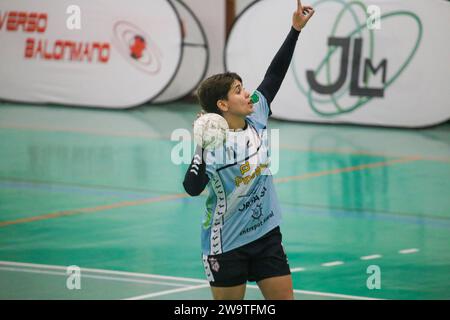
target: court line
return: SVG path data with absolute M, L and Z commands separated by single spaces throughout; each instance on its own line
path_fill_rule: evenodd
M 131 138 L 137 138 L 167 141 L 172 141 L 169 136 L 153 134 L 142 132 L 127 132 L 101 131 L 93 130 L 58 127 L 54 128 L 50 127 L 30 125 L 21 125 L 1 124 L 0 129 L 34 130 L 48 132 L 61 132 L 83 134 L 90 134 L 94 135 L 118 137 Z M 378 157 L 389 157 L 394 158 L 403 156 L 404 155 L 399 155 L 380 153 L 362 150 L 340 149 L 316 148 L 301 148 L 296 146 L 284 144 L 280 144 L 280 149 L 283 150 L 318 153 L 339 154 L 345 154 L 364 155 Z M 408 155 L 409 156 L 420 157 L 424 160 L 431 161 L 446 162 L 450 162 L 450 157 L 439 156 L 433 157 L 428 156 Z
M 283 150 L 299 151 L 300 152 L 322 153 L 326 154 L 363 155 L 375 157 L 387 157 L 391 158 L 408 157 L 419 157 L 423 160 L 431 161 L 444 162 L 450 162 L 450 157 L 440 156 L 414 155 L 410 155 L 390 154 L 361 150 L 342 149 L 322 148 L 301 148 L 296 146 L 284 144 L 280 144 L 280 149 Z
M 81 272 L 86 271 L 102 274 L 108 274 L 121 275 L 133 277 L 151 278 L 158 279 L 168 279 L 176 281 L 185 282 L 199 283 L 203 286 L 209 286 L 209 283 L 205 280 L 183 277 L 166 276 L 160 275 L 140 273 L 129 272 L 110 270 L 99 269 L 85 268 L 80 268 Z M 370 300 L 375 299 L 370 297 L 356 296 L 314 291 L 300 290 L 294 289 L 294 292 L 302 294 L 313 295 L 325 297 L 330 297 L 351 299 L 362 300 Z M 25 263 L 21 262 L 4 261 L 0 261 L 0 265 L 25 267 L 32 268 L 44 269 L 63 270 L 67 270 L 67 266 L 62 266 L 42 264 Z M 254 288 L 259 288 L 254 285 L 247 285 L 247 287 Z M 191 286 L 185 289 L 191 288 L 200 287 L 200 285 L 196 286 Z
M 131 283 L 150 284 L 154 284 L 168 286 L 181 287 L 185 287 L 188 285 L 182 284 L 173 283 L 157 281 L 142 280 L 138 280 L 125 278 L 121 278 L 105 276 L 97 276 L 91 275 L 81 274 L 81 279 L 85 278 L 89 278 L 103 280 L 107 280 L 125 282 Z M 68 276 L 66 273 L 54 271 L 48 271 L 28 269 L 4 267 L 0 267 L 0 271 L 6 271 L 17 272 L 30 273 L 43 274 L 63 276 Z
M 189 197 L 189 195 L 184 193 L 180 194 L 174 194 L 155 197 L 140 200 L 130 201 L 126 201 L 104 205 L 86 208 L 75 209 L 55 212 L 36 216 L 0 222 L 0 227 L 3 227 L 11 225 L 27 223 L 36 221 L 45 220 L 66 216 L 70 216 L 78 214 L 94 213 L 106 210 L 115 209 L 124 207 L 128 207 L 152 203 L 172 200 Z
M 17 181 L 5 181 L 0 178 L 0 189 L 28 190 L 36 190 L 44 192 L 55 193 L 59 193 L 102 196 L 120 197 L 123 199 L 131 199 L 133 200 L 147 198 L 150 196 L 155 196 L 157 195 L 150 192 L 133 193 L 124 191 L 112 190 L 74 186 L 59 185 L 47 183 L 41 183 Z
M 450 220 L 450 213 L 445 216 L 441 215 L 437 215 L 425 213 L 404 212 L 398 211 L 391 211 L 379 209 L 365 208 L 349 208 L 337 206 L 333 206 L 317 204 L 300 203 L 284 201 L 279 200 L 283 206 L 290 207 L 298 208 L 298 207 L 318 209 L 321 210 L 327 210 L 346 211 L 352 213 L 376 213 L 382 215 L 403 217 L 413 219 L 439 220 L 447 222 Z
M 36 184 L 44 184 L 53 186 L 54 185 L 61 185 L 71 187 L 75 187 L 88 189 L 103 190 L 116 190 L 130 192 L 130 191 L 144 194 L 153 193 L 164 193 L 160 191 L 162 190 L 154 191 L 156 190 L 138 188 L 130 187 L 108 186 L 104 185 L 86 184 L 76 183 L 72 183 L 60 181 L 39 180 L 31 179 L 22 179 L 14 177 L 10 177 L 0 176 L 0 181 L 9 182 L 23 183 Z
M 363 261 L 370 260 L 379 259 L 383 258 L 383 255 L 377 254 L 371 254 L 373 255 L 362 256 L 361 255 L 360 260 L 365 260 Z M 332 261 L 334 262 L 322 263 L 321 266 L 324 267 L 330 267 L 342 265 L 346 262 L 340 261 Z M 397 252 L 400 254 L 410 254 L 419 252 L 420 250 L 416 248 L 411 248 L 413 249 L 404 249 Z M 290 273 L 306 271 L 306 269 L 301 267 L 297 267 L 299 268 L 292 268 Z
M 151 274 L 131 272 L 111 270 L 98 269 L 90 268 L 79 268 L 83 272 L 87 272 L 105 274 L 119 275 L 124 276 L 144 278 L 148 278 L 166 280 L 180 281 L 200 283 L 205 283 L 208 281 L 198 279 L 178 277 L 157 275 Z M 57 270 L 67 270 L 67 266 L 62 266 L 42 264 L 25 263 L 21 262 L 4 261 L 0 261 L 0 265 L 25 267 L 30 268 L 50 269 Z
M 327 293 L 327 297 L 338 298 L 356 300 L 384 300 L 384 299 L 368 297 L 339 294 L 331 293 Z M 325 296 L 320 292 L 304 290 L 301 290 L 293 289 L 294 293 L 296 293 L 308 295 L 321 296 Z M 248 288 L 255 289 L 259 289 L 259 287 L 255 285 L 247 285 Z
M 2 181 L 8 183 L 40 184 L 50 187 L 59 184 L 64 186 L 90 190 L 98 190 L 102 192 L 111 192 L 111 195 L 121 196 L 140 199 L 152 193 L 157 193 L 156 191 L 143 189 L 129 188 L 123 188 L 111 186 L 95 185 L 86 185 L 75 183 L 44 181 L 20 179 L 8 177 L 0 177 L 0 189 L 2 186 Z M 371 212 L 385 214 L 391 216 L 395 216 L 419 219 L 424 220 L 422 219 L 446 220 L 444 221 L 450 220 L 450 217 L 425 213 L 419 214 L 409 212 L 391 211 L 367 208 L 349 208 L 334 206 L 328 206 L 317 204 L 300 203 L 290 202 L 284 200 L 279 203 L 287 206 L 311 208 L 327 209 L 340 210 L 354 212 Z M 207 192 L 204 192 L 200 195 L 205 196 Z M 129 191 L 135 192 L 131 194 Z
M 286 205 L 281 201 L 281 209 L 287 214 L 291 214 L 305 216 L 319 216 L 330 217 L 330 215 L 336 218 L 354 219 L 362 221 L 378 221 L 383 223 L 388 222 L 393 222 L 397 224 L 406 224 L 420 226 L 424 226 L 439 229 L 450 229 L 450 218 L 445 220 L 441 219 L 438 220 L 432 217 L 417 217 L 398 215 L 394 213 L 389 214 L 385 213 L 380 213 L 368 215 L 368 214 L 360 214 L 358 215 L 356 211 L 346 211 L 345 209 L 335 210 L 336 208 L 331 207 L 327 209 L 314 208 L 312 209 L 304 210 L 301 206 L 297 207 L 290 205 Z M 368 213 L 372 212 L 368 210 Z
M 359 258 L 362 260 L 370 260 L 382 258 L 382 255 L 377 254 L 372 254 L 374 255 L 363 256 Z
M 204 284 L 200 285 L 192 286 L 185 288 L 175 289 L 162 291 L 154 293 L 151 293 L 143 295 L 122 299 L 125 300 L 141 300 L 149 298 L 162 296 L 165 295 L 177 293 L 182 292 L 195 290 L 203 288 L 209 287 L 209 282 L 208 284 Z
M 27 130 L 31 130 L 49 132 L 72 133 L 92 135 L 109 136 L 115 137 L 134 138 L 139 138 L 155 140 L 171 140 L 166 136 L 161 136 L 161 135 L 142 132 L 118 132 L 103 130 L 94 130 L 80 129 L 61 127 L 50 127 L 30 125 L 17 125 L 1 124 L 0 129 L 8 129 Z
M 345 263 L 342 261 L 334 261 L 332 262 L 322 263 L 321 266 L 326 267 L 331 267 L 343 265 Z
M 134 297 L 122 299 L 125 300 L 138 300 L 165 295 L 182 292 L 200 289 L 202 288 L 209 287 L 209 283 L 204 285 L 193 286 L 186 288 L 176 289 L 163 291 Z M 366 297 L 347 295 L 341 294 L 327 293 L 327 297 L 347 299 L 356 300 L 383 300 L 376 298 Z M 324 296 L 324 294 L 320 292 L 301 290 L 294 289 L 293 292 L 305 295 Z M 255 289 L 259 290 L 259 287 L 256 285 L 246 285 L 247 288 Z
M 404 249 L 399 251 L 398 253 L 401 254 L 410 254 L 419 252 L 419 249 L 415 248 L 410 248 L 412 249 Z
M 420 157 L 405 157 L 386 161 L 359 165 L 350 167 L 340 168 L 335 169 L 316 172 L 308 173 L 301 175 L 278 178 L 274 179 L 274 183 L 284 183 L 292 181 L 304 180 L 307 179 L 317 177 L 342 173 L 352 172 L 366 169 L 370 169 L 388 166 L 396 164 L 411 162 L 421 160 L 423 159 Z
M 449 221 L 450 217 L 433 215 L 429 214 L 422 215 L 411 213 L 400 212 L 363 208 L 347 208 L 332 206 L 328 206 L 313 204 L 293 203 L 282 201 L 281 204 L 285 205 L 306 207 L 326 209 L 334 209 L 355 212 L 372 212 L 384 214 L 389 214 L 389 216 L 395 216 L 425 220 L 435 219 Z M 96 187 L 82 186 L 77 186 L 74 188 L 89 190 L 85 193 L 91 194 L 95 194 L 118 196 L 135 200 L 142 199 L 149 195 L 150 191 L 146 192 L 130 193 L 123 191 L 112 191 L 114 188 L 110 191 L 107 186 L 102 189 Z M 40 190 L 45 190 L 45 188 L 41 189 L 39 186 L 31 187 L 31 185 L 37 184 L 46 186 L 55 190 L 55 192 L 64 192 L 68 190 L 61 190 L 50 183 L 46 182 L 36 182 L 14 181 L 8 182 L 5 183 L 18 183 L 19 185 L 23 184 L 30 187 L 32 189 L 36 188 Z M 9 186 L 1 181 L 3 180 L 0 176 L 0 189 Z M 68 189 L 73 187 L 64 187 Z
M 174 194 L 133 201 L 127 201 L 88 208 L 83 208 L 56 212 L 42 215 L 0 222 L 0 227 L 31 222 L 56 218 L 64 216 L 69 216 L 78 214 L 93 213 L 106 210 L 118 208 L 134 206 L 146 204 L 191 197 L 186 193 L 182 193 L 178 194 Z M 396 164 L 421 160 L 421 157 L 405 157 L 403 158 L 386 161 L 355 166 L 322 171 L 304 174 L 302 175 L 274 179 L 274 183 L 284 183 L 329 175 L 355 171 L 380 167 Z

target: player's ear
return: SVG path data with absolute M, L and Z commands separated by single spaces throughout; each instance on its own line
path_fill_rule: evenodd
M 229 111 L 228 110 L 228 105 L 226 101 L 224 100 L 218 100 L 217 103 L 217 107 L 223 112 Z

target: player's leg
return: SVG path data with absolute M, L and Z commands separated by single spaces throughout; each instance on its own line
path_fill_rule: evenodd
M 267 299 L 283 299 L 290 300 L 294 298 L 292 280 L 291 274 L 286 255 L 282 245 L 282 235 L 278 227 L 273 230 L 254 243 L 252 250 L 252 255 L 250 263 L 249 279 L 256 281 L 263 295 Z
M 217 287 L 211 286 L 211 290 L 213 295 L 214 300 L 243 300 L 245 295 L 246 288 L 246 284 L 245 283 L 240 285 L 231 287 Z
M 257 284 L 261 291 L 265 299 L 270 300 L 294 300 L 293 290 L 292 279 L 291 275 L 286 275 L 284 276 L 280 276 L 268 278 L 261 280 Z
M 203 262 L 207 279 L 210 283 L 213 298 L 217 300 L 222 300 L 226 299 L 233 300 L 243 299 L 245 295 L 247 279 L 248 279 L 248 257 L 243 253 L 241 248 L 238 248 L 222 254 L 216 255 L 203 256 Z

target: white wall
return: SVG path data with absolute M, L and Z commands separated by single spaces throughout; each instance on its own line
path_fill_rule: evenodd
M 210 47 L 210 65 L 207 74 L 207 76 L 218 73 L 224 72 L 223 59 L 223 52 L 225 44 L 225 0 L 182 0 L 191 8 L 201 23 L 206 33 Z M 255 0 L 236 0 L 236 16 L 248 5 Z
M 237 15 L 250 4 L 255 1 L 253 0 L 236 0 L 236 15 Z

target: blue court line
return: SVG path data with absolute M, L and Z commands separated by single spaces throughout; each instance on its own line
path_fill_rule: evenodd
M 443 219 L 426 217 L 410 217 L 392 213 L 384 213 L 369 211 L 364 212 L 363 209 L 360 211 L 348 211 L 341 209 L 323 208 L 313 208 L 301 205 L 285 204 L 281 203 L 282 211 L 287 212 L 294 212 L 303 215 L 319 215 L 334 218 L 342 218 L 359 219 L 381 221 L 388 221 L 412 224 L 417 225 L 424 225 L 437 228 L 448 229 L 450 228 L 450 221 L 444 218 Z
M 319 214 L 323 216 L 341 218 L 362 219 L 380 221 L 389 221 L 405 223 L 417 225 L 425 225 L 437 228 L 450 229 L 450 221 L 444 218 L 416 217 L 412 217 L 404 216 L 393 213 L 388 214 L 384 213 L 369 211 L 356 211 L 340 209 L 324 208 L 313 208 L 306 206 L 281 203 L 282 211 L 293 212 L 309 215 L 315 215 Z M 56 186 L 52 184 L 44 183 L 14 182 L 0 182 L 0 189 L 31 190 L 35 190 L 58 193 L 80 194 L 102 196 L 115 196 L 131 200 L 139 200 L 151 197 L 161 196 L 161 194 L 146 192 L 129 192 L 117 191 L 95 188 L 71 186 Z M 205 201 L 203 196 L 199 197 L 190 197 L 170 200 L 172 201 L 183 202 L 197 200 Z
M 116 191 L 98 188 L 98 187 L 93 188 L 89 187 L 69 186 L 64 186 L 47 183 L 14 182 L 0 182 L 0 189 L 28 190 L 36 190 L 55 193 L 60 193 L 79 194 L 84 195 L 107 196 L 117 196 L 122 198 L 134 200 L 138 200 L 163 195 L 158 193 L 144 192 L 132 192 Z

